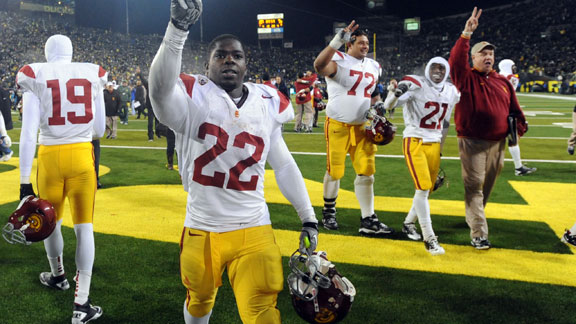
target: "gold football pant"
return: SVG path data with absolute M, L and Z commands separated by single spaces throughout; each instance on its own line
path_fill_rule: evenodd
M 422 138 L 408 137 L 403 139 L 403 151 L 408 168 L 414 182 L 416 189 L 421 190 L 432 190 L 438 174 L 440 165 L 440 143 L 423 143 Z
M 377 150 L 376 145 L 366 136 L 365 125 L 352 125 L 340 122 L 330 118 L 326 118 L 325 129 L 325 134 L 327 149 L 327 170 L 333 180 L 337 180 L 343 177 L 345 170 L 345 163 L 346 155 L 349 154 L 355 171 L 357 175 L 372 176 L 375 172 L 375 154 Z
M 244 324 L 271 324 L 280 323 L 280 313 L 276 306 L 278 293 L 283 289 L 283 273 L 280 250 L 276 244 L 271 225 L 265 225 L 228 232 L 220 233 L 208 232 L 184 227 L 181 240 L 180 268 L 182 281 L 187 290 L 186 306 L 190 314 L 195 317 L 201 317 L 209 313 L 213 307 L 218 288 L 221 284 L 221 277 L 226 267 L 229 279 L 234 292 L 240 316 Z
M 62 220 L 65 197 L 69 200 L 73 224 L 92 223 L 93 219 L 95 195 L 96 191 L 96 175 L 94 165 L 93 145 L 89 143 L 81 143 L 58 145 L 40 145 L 38 152 L 38 170 L 37 174 L 38 196 L 51 202 L 55 208 L 57 220 Z

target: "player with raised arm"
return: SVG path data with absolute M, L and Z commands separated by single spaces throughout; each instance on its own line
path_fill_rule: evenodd
M 415 185 L 415 193 L 412 206 L 404 221 L 403 231 L 411 240 L 421 240 L 421 235 L 416 231 L 415 221 L 418 220 L 422 231 L 426 250 L 433 255 L 445 254 L 444 250 L 439 243 L 432 227 L 430 212 L 429 195 L 432 190 L 439 171 L 440 163 L 441 144 L 447 133 L 447 122 L 449 121 L 453 107 L 459 101 L 460 93 L 451 83 L 446 82 L 450 69 L 448 62 L 443 57 L 434 57 L 426 65 L 424 77 L 416 75 L 408 75 L 403 78 L 395 89 L 393 82 L 384 104 L 387 110 L 393 109 L 398 106 L 404 106 L 403 113 L 405 125 L 403 133 L 403 150 L 407 165 Z
M 272 87 L 250 83 L 243 83 L 247 62 L 242 42 L 235 36 L 227 34 L 216 37 L 208 46 L 207 76 L 180 74 L 183 47 L 187 37 L 189 26 L 195 23 L 202 11 L 201 0 L 171 0 L 171 19 L 162 43 L 150 68 L 150 97 L 158 120 L 175 131 L 180 173 L 184 188 L 188 192 L 186 215 L 181 239 L 180 270 L 182 282 L 188 291 L 184 306 L 184 317 L 187 324 L 208 323 L 225 268 L 235 295 L 240 317 L 244 323 L 280 323 L 280 312 L 276 307 L 278 293 L 283 289 L 283 275 L 281 255 L 272 230 L 270 216 L 264 197 L 264 175 L 266 161 L 273 168 L 279 188 L 295 208 L 303 224 L 300 239 L 300 252 L 313 253 L 317 243 L 317 221 L 301 174 L 282 137 L 281 124 L 293 119 L 294 113 L 289 100 Z
M 96 189 L 96 175 L 94 165 L 93 147 L 91 143 L 93 136 L 102 137 L 105 127 L 105 117 L 103 89 L 107 79 L 107 72 L 99 66 L 91 63 L 71 63 L 73 48 L 70 39 L 62 35 L 53 35 L 47 41 L 45 47 L 47 63 L 36 63 L 25 65 L 17 74 L 17 85 L 24 90 L 23 103 L 23 117 L 20 141 L 20 200 L 29 195 L 35 196 L 30 177 L 36 146 L 38 131 L 39 137 L 37 184 L 38 196 L 48 201 L 54 206 L 57 222 L 55 230 L 44 242 L 51 270 L 40 274 L 41 284 L 64 291 L 70 287 L 64 271 L 63 254 L 63 241 L 61 227 L 64 210 L 64 200 L 68 198 L 77 241 L 76 252 L 76 289 L 72 323 L 85 323 L 98 318 L 102 315 L 102 308 L 90 304 L 89 295 L 95 252 L 93 229 L 93 213 Z
M 369 42 L 366 32 L 358 29 L 358 25 L 353 20 L 347 27 L 338 32 L 328 46 L 321 51 L 314 62 L 314 67 L 319 74 L 326 77 L 328 97 L 326 112 L 325 134 L 327 145 L 327 170 L 323 180 L 324 192 L 323 225 L 326 229 L 335 230 L 339 228 L 336 218 L 336 203 L 341 179 L 344 175 L 346 154 L 350 155 L 354 169 L 357 175 L 354 182 L 355 192 L 361 211 L 361 220 L 359 232 L 366 235 L 391 234 L 393 230 L 380 221 L 374 211 L 374 194 L 373 190 L 376 146 L 366 134 L 365 127 L 367 120 L 366 116 L 370 106 L 380 100 L 380 94 L 374 91 L 381 74 L 381 68 L 377 62 L 367 57 Z M 349 47 L 346 54 L 337 50 L 345 44 Z

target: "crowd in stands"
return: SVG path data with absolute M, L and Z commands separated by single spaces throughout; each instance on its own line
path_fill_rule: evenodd
M 140 66 L 145 74 L 161 42 L 160 35 L 124 34 L 104 30 L 76 26 L 73 21 L 55 16 L 32 16 L 17 12 L 0 11 L 0 79 L 5 87 L 12 88 L 17 71 L 23 64 L 44 61 L 43 45 L 47 38 L 56 33 L 63 33 L 70 37 L 75 47 L 74 60 L 99 64 L 109 72 L 112 79 L 125 80 L 132 84 L 136 82 L 135 69 Z M 473 41 L 487 40 L 496 45 L 496 61 L 506 58 L 514 59 L 522 78 L 528 75 L 548 76 L 555 79 L 561 76 L 567 81 L 576 80 L 576 20 L 572 0 L 559 0 L 552 3 L 542 1 L 529 0 L 484 11 L 482 27 L 473 35 Z M 400 25 L 398 30 L 389 32 L 397 36 L 379 42 L 376 59 L 383 66 L 383 80 L 417 72 L 433 55 L 447 57 L 469 13 L 423 21 L 420 34 L 413 36 L 402 35 Z M 248 79 L 255 82 L 266 72 L 273 76 L 280 75 L 289 84 L 296 80 L 298 73 L 313 69 L 313 61 L 325 44 L 321 43 L 317 47 L 304 49 L 292 48 L 246 46 L 247 53 L 250 58 Z M 182 72 L 193 73 L 204 73 L 206 43 L 188 42 L 184 52 Z

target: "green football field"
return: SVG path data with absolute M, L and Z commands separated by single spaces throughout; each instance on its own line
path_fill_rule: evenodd
M 354 173 L 350 164 L 342 181 L 338 202 L 339 231 L 320 230 L 319 249 L 325 251 L 341 273 L 353 282 L 358 291 L 351 312 L 343 323 L 377 324 L 382 323 L 576 323 L 576 250 L 560 242 L 562 232 L 576 223 L 576 158 L 566 153 L 566 141 L 571 131 L 571 119 L 576 97 L 518 94 L 531 128 L 520 141 L 523 163 L 539 169 L 536 173 L 522 177 L 515 176 L 512 162 L 507 159 L 486 209 L 493 249 L 478 252 L 470 245 L 469 230 L 464 217 L 463 190 L 455 131 L 451 129 L 444 148 L 442 165 L 447 177 L 447 184 L 432 195 L 430 201 L 433 225 L 446 254 L 432 257 L 426 252 L 423 243 L 411 241 L 400 233 L 387 238 L 368 238 L 357 235 L 360 215 L 353 187 Z M 165 138 L 148 143 L 145 120 L 135 120 L 132 115 L 129 125 L 119 125 L 118 140 L 102 140 L 101 177 L 102 188 L 97 193 L 95 210 L 96 252 L 91 293 L 92 303 L 103 307 L 104 315 L 95 323 L 183 323 L 182 310 L 185 294 L 179 275 L 179 242 L 185 211 L 186 195 L 182 188 L 178 172 L 165 169 Z M 42 243 L 25 246 L 10 245 L 2 240 L 0 244 L 0 324 L 39 323 L 70 323 L 74 290 L 56 291 L 41 285 L 38 279 L 39 272 L 50 271 Z M 399 127 L 398 136 L 390 145 L 379 147 L 375 187 L 375 206 L 380 219 L 398 231 L 411 205 L 414 187 L 401 153 L 401 132 L 404 127 L 400 110 L 392 120 Z M 322 199 L 322 181 L 325 169 L 325 142 L 321 128 L 315 128 L 312 134 L 293 133 L 293 124 L 286 124 L 284 136 L 302 172 L 317 215 L 321 215 Z M 277 240 L 284 256 L 285 278 L 288 273 L 288 256 L 297 248 L 300 223 L 294 210 L 281 195 L 271 170 L 267 173 L 265 188 Z M 9 131 L 13 141 L 14 157 L 8 162 L 0 164 L 0 218 L 6 220 L 18 203 L 19 178 L 18 159 L 19 124 L 17 115 L 13 115 L 16 129 Z M 240 323 L 230 285 L 225 277 L 214 307 L 211 323 Z M 75 238 L 69 214 L 64 216 L 65 264 L 69 281 L 74 273 Z M 286 284 L 278 302 L 284 323 L 303 323 L 292 308 Z

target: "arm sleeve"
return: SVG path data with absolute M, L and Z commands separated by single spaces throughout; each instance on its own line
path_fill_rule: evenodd
M 451 51 L 449 60 L 450 70 L 450 76 L 455 86 L 459 89 L 463 88 L 461 86 L 470 68 L 468 61 L 469 61 L 469 54 L 470 46 L 469 41 L 470 39 L 462 35 L 456 42 L 454 46 Z
M 29 184 L 33 161 L 36 149 L 37 136 L 40 120 L 40 103 L 38 98 L 30 92 L 25 92 L 23 95 L 23 107 L 22 126 L 20 140 L 20 184 Z
M 186 116 L 187 96 L 177 84 L 181 65 L 183 48 L 188 32 L 179 30 L 170 22 L 167 28 L 163 41 L 151 65 L 149 77 L 149 83 L 150 97 L 155 115 L 161 122 L 176 131 L 182 132 L 187 122 Z
M 96 139 L 102 137 L 104 133 L 105 129 L 105 107 L 103 91 L 98 91 L 95 100 L 94 124 L 93 125 L 93 138 Z
M 271 137 L 272 147 L 268 155 L 268 162 L 274 170 L 277 183 L 282 193 L 290 202 L 296 210 L 303 224 L 307 222 L 318 223 L 301 173 L 294 159 L 290 153 L 281 135 L 281 128 L 277 127 Z

